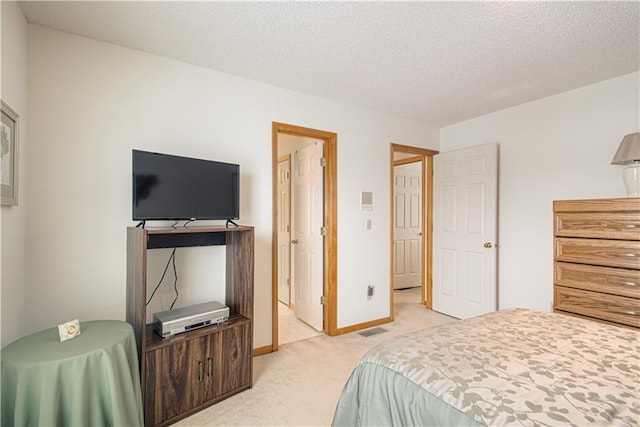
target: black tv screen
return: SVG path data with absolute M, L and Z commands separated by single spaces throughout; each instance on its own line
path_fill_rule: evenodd
M 132 150 L 133 194 L 133 220 L 218 220 L 239 219 L 239 165 L 235 164 L 136 150 Z

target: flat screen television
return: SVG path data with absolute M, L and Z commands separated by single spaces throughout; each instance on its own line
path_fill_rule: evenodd
M 235 164 L 136 150 L 132 150 L 133 220 L 239 220 L 239 165 Z

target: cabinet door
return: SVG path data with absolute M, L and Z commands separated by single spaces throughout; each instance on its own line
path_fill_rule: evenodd
M 145 424 L 149 426 L 158 424 L 178 416 L 194 408 L 202 403 L 202 395 L 204 387 L 204 375 L 203 354 L 205 350 L 205 338 L 198 338 L 154 350 L 146 353 Z
M 234 327 L 225 329 L 209 336 L 207 349 L 206 360 L 208 380 L 205 384 L 204 400 L 209 401 L 251 386 L 252 370 L 251 328 L 249 323 L 243 323 Z
M 251 385 L 252 363 L 251 329 L 249 323 L 244 323 L 237 327 L 223 330 L 220 335 L 220 340 L 223 351 L 219 352 L 221 356 L 221 371 L 220 380 L 218 384 L 220 396 L 243 387 L 248 387 Z

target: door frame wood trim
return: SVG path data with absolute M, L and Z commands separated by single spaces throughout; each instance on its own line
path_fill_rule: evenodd
M 408 164 L 416 163 L 417 162 L 421 162 L 423 158 L 422 156 L 413 156 L 407 158 L 395 160 L 393 162 L 393 166 L 400 166 Z
M 291 160 L 291 156 L 290 154 L 286 154 L 286 155 L 281 156 L 277 159 L 277 163 L 283 162 L 284 161 Z
M 278 263 L 277 244 L 277 171 L 278 149 L 278 135 L 283 134 L 320 139 L 324 141 L 323 148 L 326 165 L 324 169 L 324 190 L 323 213 L 326 230 L 324 245 L 323 291 L 327 301 L 323 309 L 323 328 L 325 333 L 331 336 L 338 335 L 337 326 L 337 137 L 336 133 L 276 122 L 272 122 L 272 351 L 278 351 L 278 300 L 277 296 L 278 276 L 277 267 Z
M 394 318 L 393 284 L 394 266 L 394 255 L 393 251 L 394 237 L 394 177 L 394 167 L 409 163 L 422 162 L 422 195 L 423 207 L 421 217 L 423 234 L 426 238 L 422 239 L 422 248 L 421 267 L 422 271 L 421 278 L 421 303 L 431 310 L 432 306 L 432 256 L 433 234 L 432 228 L 433 220 L 433 156 L 440 152 L 434 150 L 391 143 L 390 148 L 390 261 L 390 318 Z M 408 158 L 395 160 L 395 153 L 404 153 L 415 155 Z

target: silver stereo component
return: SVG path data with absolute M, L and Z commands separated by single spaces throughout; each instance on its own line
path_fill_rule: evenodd
M 222 323 L 229 319 L 229 308 L 226 306 L 216 301 L 208 302 L 157 313 L 153 314 L 153 326 L 156 333 L 163 337 L 167 337 L 191 330 L 207 326 Z

